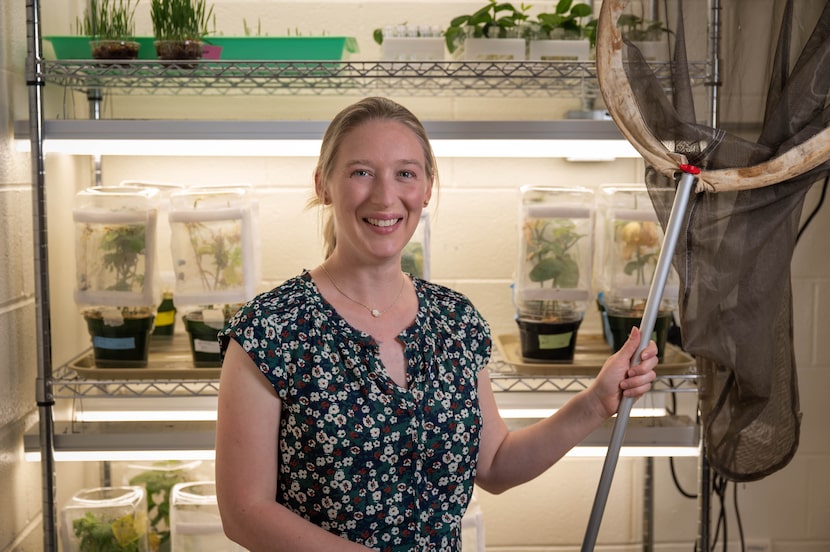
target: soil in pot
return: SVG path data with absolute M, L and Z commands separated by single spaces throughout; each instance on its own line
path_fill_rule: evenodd
M 573 362 L 577 333 L 582 320 L 563 322 L 546 322 L 516 319 L 519 329 L 522 358 L 530 362 Z
M 132 60 L 137 58 L 140 46 L 139 42 L 133 41 L 111 40 L 99 40 L 90 42 L 92 55 L 94 59 L 105 60 Z
M 151 333 L 154 321 L 154 315 L 150 312 L 143 310 L 137 313 L 126 313 L 120 320 L 108 319 L 100 310 L 94 310 L 83 313 L 92 340 L 95 363 L 96 367 L 109 368 L 127 368 L 146 367 Z
M 201 59 L 203 44 L 201 41 L 189 40 L 182 41 L 172 40 L 161 40 L 155 42 L 156 51 L 158 59 L 171 62 L 176 62 Z M 179 67 L 187 69 L 195 68 L 195 64 L 183 63 L 174 63 Z
M 606 330 L 610 331 L 610 338 L 606 336 L 613 350 L 616 351 L 625 343 L 631 331 L 632 327 L 641 325 L 642 317 L 638 316 L 620 316 L 604 313 L 603 315 L 607 320 Z M 662 363 L 664 356 L 668 334 L 672 321 L 672 314 L 667 314 L 656 317 L 654 330 L 651 339 L 656 342 L 658 349 L 658 358 Z
M 204 320 L 202 313 L 198 311 L 186 314 L 183 318 L 184 324 L 190 338 L 191 350 L 195 367 L 216 367 L 221 366 L 222 360 L 218 338 L 218 334 L 221 328 L 214 327 L 216 324 L 208 325 Z

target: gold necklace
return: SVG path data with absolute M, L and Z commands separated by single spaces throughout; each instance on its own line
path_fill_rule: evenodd
M 348 300 L 366 309 L 373 317 L 378 318 L 391 309 L 398 301 L 402 295 L 404 288 L 405 280 L 402 276 L 400 289 L 396 298 L 387 307 L 382 310 L 370 308 L 370 307 L 354 299 L 344 292 L 338 285 L 326 268 L 324 264 L 319 265 L 323 271 L 331 282 L 336 290 Z

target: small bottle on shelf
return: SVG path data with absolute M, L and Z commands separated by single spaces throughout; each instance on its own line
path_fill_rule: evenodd
M 168 337 L 172 337 L 174 333 L 176 316 L 176 309 L 173 300 L 173 292 L 165 291 L 162 296 L 162 300 L 157 310 L 155 321 L 155 326 L 153 332 L 153 336 Z

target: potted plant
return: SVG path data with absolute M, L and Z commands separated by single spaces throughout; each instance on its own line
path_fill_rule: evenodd
M 111 59 L 128 60 L 137 58 L 140 46 L 139 42 L 135 38 L 134 13 L 139 1 L 125 0 L 89 0 L 88 8 L 84 12 L 82 28 L 82 34 L 89 36 L 92 57 L 96 59 Z
M 185 190 L 172 194 L 169 216 L 173 262 L 176 278 L 174 300 L 177 308 L 189 306 L 182 318 L 191 339 L 191 348 L 196 366 L 216 366 L 221 364 L 217 334 L 240 304 L 255 295 L 258 270 L 255 224 L 257 207 L 248 190 L 238 187 L 226 188 L 200 188 Z
M 150 333 L 153 329 L 155 297 L 154 286 L 156 237 L 157 189 L 118 186 L 90 188 L 77 194 L 73 211 L 76 239 L 76 280 L 75 301 L 80 307 L 91 336 L 96 366 L 103 367 L 146 367 Z
M 158 58 L 164 60 L 187 60 L 198 59 L 202 57 L 203 38 L 209 33 L 208 25 L 213 13 L 213 6 L 207 9 L 206 0 L 151 0 L 151 18 L 154 35 L 156 39 L 156 50 Z
M 467 60 L 524 60 L 526 56 L 526 41 L 523 34 L 526 30 L 524 23 L 529 17 L 527 12 L 530 7 L 522 3 L 518 8 L 511 3 L 488 0 L 487 4 L 472 14 L 458 16 L 452 19 L 444 34 L 447 48 L 450 53 Z
M 623 344 L 632 327 L 640 325 L 663 240 L 663 232 L 652 205 L 648 190 L 642 185 L 602 185 L 597 196 L 597 209 L 596 286 L 598 290 L 598 304 L 603 320 L 604 333 L 610 345 L 616 350 Z M 672 319 L 672 312 L 677 306 L 678 280 L 676 273 L 671 271 L 659 307 L 653 337 L 658 346 L 659 356 L 662 360 L 668 332 Z
M 373 32 L 373 40 L 382 48 L 381 59 L 385 61 L 439 61 L 444 59 L 445 43 L 440 26 L 420 25 L 409 25 L 403 23 L 398 25 L 389 25 L 382 28 L 376 28 Z
M 519 273 L 515 289 L 516 319 L 519 330 L 523 358 L 529 361 L 572 361 L 577 333 L 584 316 L 586 302 L 589 296 L 592 255 L 593 215 L 593 192 L 586 188 L 525 186 L 520 189 L 522 198 Z
M 620 29 L 623 38 L 632 43 L 641 53 L 647 61 L 657 61 L 666 59 L 668 55 L 668 47 L 666 40 L 671 33 L 670 29 L 666 27 L 662 21 L 649 19 L 630 13 L 623 13 L 618 19 L 617 25 Z
M 193 481 L 199 478 L 196 473 L 197 469 L 201 466 L 201 460 L 187 461 L 170 460 L 155 462 L 148 464 L 128 464 L 126 478 L 129 485 L 143 488 L 146 494 L 149 547 L 152 552 L 169 552 L 171 548 L 171 524 L 170 517 L 172 490 L 175 485 Z
M 65 552 L 149 552 L 147 529 L 147 509 L 146 496 L 143 488 L 136 486 L 104 487 L 82 490 L 74 494 L 62 509 L 62 524 L 61 528 L 62 548 Z
M 537 14 L 535 20 L 530 22 L 531 32 L 529 37 L 528 56 L 530 60 L 552 60 L 561 61 L 590 59 L 590 52 L 595 40 L 597 21 L 592 18 L 593 10 L 589 4 L 583 3 L 576 3 L 572 0 L 560 0 L 557 4 L 554 11 Z
M 405 247 L 402 253 L 401 263 L 401 267 L 403 271 L 421 279 L 430 279 L 430 240 L 429 217 L 428 213 L 422 212 L 418 226 L 412 237 Z

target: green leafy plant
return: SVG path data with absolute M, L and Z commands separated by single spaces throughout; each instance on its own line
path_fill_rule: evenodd
M 620 15 L 617 24 L 621 31 L 623 37 L 634 42 L 653 41 L 660 40 L 663 33 L 671 34 L 671 30 L 666 27 L 661 20 L 650 20 L 633 14 L 628 13 Z
M 574 222 L 567 219 L 534 219 L 524 222 L 523 233 L 525 243 L 525 266 L 529 268 L 527 276 L 531 282 L 538 283 L 540 287 L 563 288 L 574 288 L 578 286 L 580 273 L 579 265 L 572 249 L 584 235 L 578 233 Z M 555 320 L 562 311 L 571 311 L 570 302 L 546 301 L 528 301 L 525 307 L 530 312 L 522 313 L 544 321 Z
M 184 469 L 167 469 L 168 466 L 174 466 L 178 464 L 175 460 L 166 464 L 162 462 L 158 464 L 159 470 L 150 469 L 133 477 L 128 481 L 130 485 L 143 486 L 146 490 L 149 521 L 151 532 L 150 537 L 152 550 L 157 550 L 161 548 L 166 548 L 170 538 L 170 532 L 169 523 L 171 490 L 175 484 L 189 481 L 188 475 Z
M 660 238 L 657 223 L 650 221 L 618 221 L 615 225 L 615 239 L 621 243 L 620 255 L 625 263 L 623 271 L 627 276 L 635 276 L 636 285 L 646 285 L 650 283 L 660 253 Z M 646 267 L 651 267 L 650 274 L 646 274 Z
M 85 271 L 79 274 L 79 290 L 85 291 L 94 285 L 95 274 L 87 273 L 100 271 L 107 276 L 106 280 L 108 284 L 105 289 L 109 291 L 132 292 L 144 286 L 145 279 L 146 237 L 146 224 L 115 224 L 103 226 L 98 224 L 86 224 L 81 228 L 80 243 L 84 250 L 81 258 L 92 258 L 93 255 L 100 256 L 100 267 L 92 266 L 84 266 Z
M 513 3 L 488 0 L 487 4 L 472 14 L 458 16 L 452 19 L 444 34 L 447 48 L 451 54 L 458 48 L 466 37 L 479 38 L 506 38 L 512 33 L 520 34 L 521 25 L 530 17 L 527 13 L 531 6 L 522 3 L 518 8 Z
M 422 243 L 418 242 L 410 242 L 405 247 L 402 253 L 401 264 L 401 269 L 406 272 L 420 278 L 424 278 L 424 248 Z
M 92 512 L 86 512 L 84 516 L 72 521 L 74 535 L 79 539 L 79 552 L 140 552 L 142 538 L 146 533 L 146 524 L 140 519 L 130 514 L 125 515 L 116 519 L 106 519 L 102 516 L 97 516 Z
M 189 222 L 184 224 L 187 230 L 192 253 L 203 289 L 207 291 L 236 287 L 243 284 L 243 255 L 240 229 L 237 224 L 225 225 L 221 226 L 214 224 L 209 225 L 201 222 Z M 186 268 L 186 260 L 179 259 L 175 262 L 180 270 Z M 180 271 L 179 276 L 183 280 L 187 275 Z
M 122 225 L 111 227 L 107 229 L 100 244 L 103 254 L 102 259 L 103 267 L 114 273 L 116 279 L 113 285 L 107 289 L 114 291 L 131 291 L 136 287 L 143 287 L 145 275 L 142 270 L 145 257 L 146 239 L 146 225 Z
M 213 6 L 207 7 L 205 0 L 152 0 L 151 7 L 151 18 L 154 34 L 157 40 L 189 41 L 197 41 L 209 34 L 209 23 L 213 15 Z
M 559 0 L 553 12 L 546 12 L 537 14 L 534 24 L 538 29 L 538 34 L 543 38 L 572 38 L 577 39 L 588 38 L 593 46 L 595 42 L 597 20 L 592 18 L 593 8 L 589 4 L 580 2 L 576 3 L 572 0 Z

